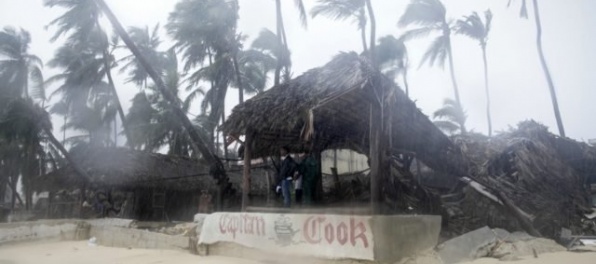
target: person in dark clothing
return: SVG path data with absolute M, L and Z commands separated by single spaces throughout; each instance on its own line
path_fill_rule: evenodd
M 294 175 L 297 169 L 296 163 L 289 154 L 289 149 L 286 147 L 282 147 L 280 150 L 280 156 L 282 157 L 282 161 L 277 179 L 277 185 L 276 192 L 282 192 L 284 204 L 285 207 L 291 207 L 291 188 Z
M 300 165 L 300 173 L 302 177 L 302 187 L 305 205 L 312 205 L 315 196 L 316 188 L 318 177 L 317 177 L 319 169 L 319 165 L 317 160 L 310 151 L 302 160 Z

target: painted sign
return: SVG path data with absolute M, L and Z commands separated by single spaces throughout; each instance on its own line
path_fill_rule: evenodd
M 333 215 L 285 214 L 250 213 L 216 213 L 208 215 L 203 225 L 199 241 L 200 244 L 213 244 L 219 242 L 232 242 L 248 247 L 256 248 L 271 252 L 293 254 L 322 257 L 335 259 L 342 258 L 373 260 L 373 235 L 370 225 L 371 217 L 363 216 Z

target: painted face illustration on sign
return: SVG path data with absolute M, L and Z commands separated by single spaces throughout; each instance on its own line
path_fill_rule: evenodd
M 293 239 L 295 234 L 299 232 L 299 230 L 293 230 L 292 223 L 289 217 L 282 215 L 275 221 L 274 226 L 274 230 L 276 234 L 276 243 L 281 246 L 287 246 L 297 243 L 293 241 Z

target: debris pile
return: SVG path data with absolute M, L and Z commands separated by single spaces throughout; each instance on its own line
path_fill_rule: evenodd
M 468 177 L 482 185 L 487 192 L 510 204 L 516 209 L 514 212 L 491 200 L 469 185 L 462 184 L 448 196 L 460 198 L 442 204 L 445 209 L 447 221 L 447 231 L 452 232 L 451 236 L 461 234 L 485 226 L 498 227 L 510 230 L 524 230 L 536 236 L 559 238 L 561 228 L 570 228 L 574 234 L 591 234 L 595 231 L 585 224 L 585 214 L 592 212 L 590 184 L 596 176 L 596 148 L 567 138 L 562 138 L 549 133 L 546 127 L 533 121 L 526 121 L 519 124 L 517 129 L 489 138 L 461 136 L 453 139 L 470 164 Z M 526 223 L 518 219 L 527 219 Z

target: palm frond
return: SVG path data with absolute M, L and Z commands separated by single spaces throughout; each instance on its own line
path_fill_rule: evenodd
M 440 24 L 446 24 L 446 10 L 444 6 L 440 0 L 411 0 L 406 9 L 404 13 L 400 18 L 398 24 L 401 27 L 406 27 L 412 25 L 426 26 L 430 26 Z
M 433 113 L 433 118 L 443 119 L 459 124 L 464 124 L 467 118 L 464 110 L 455 100 L 451 99 L 445 99 L 443 105 L 444 106 Z
M 306 9 L 302 0 L 294 0 L 294 3 L 299 12 L 301 23 L 304 28 L 306 28 L 308 23 L 307 22 L 307 14 Z
M 432 121 L 434 122 L 432 123 L 438 128 L 444 132 L 448 134 L 453 134 L 460 130 L 460 129 L 459 125 L 451 121 L 441 120 Z
M 450 45 L 448 36 L 441 35 L 434 39 L 434 40 L 426 51 L 423 56 L 419 67 L 423 66 L 427 61 L 431 67 L 437 64 L 441 67 L 444 67 L 445 62 L 448 55 L 449 49 L 449 45 Z
M 41 100 L 46 100 L 45 88 L 44 84 L 43 75 L 41 69 L 38 67 L 31 67 L 30 72 L 30 78 L 32 82 L 32 83 L 29 88 L 31 90 L 31 94 L 32 98 L 38 99 Z
M 318 0 L 317 5 L 312 8 L 310 13 L 313 18 L 320 15 L 326 16 L 334 20 L 345 20 L 349 18 L 354 18 L 354 21 L 360 22 L 360 11 L 364 10 L 365 4 L 364 0 Z
M 407 31 L 401 35 L 399 39 L 406 42 L 412 40 L 426 37 L 433 33 L 433 32 L 437 32 L 439 28 L 433 27 L 422 27 L 420 28 L 412 29 Z

